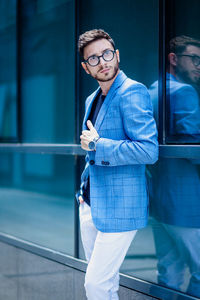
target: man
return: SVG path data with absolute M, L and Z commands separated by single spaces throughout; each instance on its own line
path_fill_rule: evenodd
M 187 288 L 187 293 L 195 296 L 200 297 L 200 262 L 199 258 L 200 248 L 200 177 L 199 160 L 176 158 L 161 158 L 155 166 L 149 168 L 152 176 L 151 212 L 156 221 L 153 227 L 158 264 L 158 283 L 176 289 L 182 289 L 185 282 L 186 267 L 188 267 L 191 275 L 189 279 L 189 284 Z M 200 42 L 187 36 L 180 36 L 174 38 L 170 41 L 168 59 L 168 72 L 166 75 L 166 105 L 168 114 L 167 117 L 168 121 L 167 141 L 183 143 L 200 143 L 200 104 L 197 89 L 200 84 Z M 158 101 L 158 82 L 156 82 L 150 87 L 150 92 L 155 109 L 155 118 L 158 119 L 157 111 Z
M 81 147 L 87 151 L 85 170 L 82 175 L 80 202 L 80 221 L 82 241 L 88 263 L 85 281 L 86 296 L 90 300 L 99 300 L 118 299 L 117 293 L 119 286 L 119 270 L 130 244 L 138 229 L 146 226 L 148 211 L 148 200 L 146 188 L 145 169 L 145 164 L 153 164 L 157 159 L 158 152 L 156 127 L 152 114 L 152 109 L 149 95 L 146 88 L 141 84 L 128 78 L 119 68 L 119 51 L 115 49 L 114 42 L 106 32 L 100 29 L 86 32 L 79 37 L 79 51 L 83 58 L 82 66 L 85 72 L 98 81 L 99 88 L 87 98 L 85 115 L 83 122 L 83 129 L 81 137 Z

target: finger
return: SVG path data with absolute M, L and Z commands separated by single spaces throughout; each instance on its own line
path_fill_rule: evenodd
M 88 143 L 82 142 L 81 143 L 81 148 L 84 150 L 89 150 L 88 145 Z
M 81 146 L 85 146 L 84 147 L 88 145 L 88 141 L 83 139 L 81 141 Z
M 89 130 L 93 130 L 94 128 L 94 127 L 91 121 L 89 120 L 87 121 L 87 125 L 89 129 Z
M 90 138 L 88 136 L 82 135 L 81 134 L 80 139 L 83 139 L 88 140 Z
M 80 139 L 81 143 L 84 142 L 82 143 L 87 143 L 87 144 L 92 140 L 90 138 L 83 136 L 81 136 Z
M 87 123 L 89 129 L 90 129 L 89 133 L 90 131 L 90 134 L 95 135 L 93 134 L 97 135 L 98 135 L 98 134 L 95 128 L 90 120 L 88 120 Z
M 84 201 L 81 195 L 80 197 L 79 195 L 79 199 L 78 197 L 80 203 L 83 203 Z
M 91 133 L 90 132 L 89 130 L 83 130 L 82 133 L 83 135 L 87 135 Z

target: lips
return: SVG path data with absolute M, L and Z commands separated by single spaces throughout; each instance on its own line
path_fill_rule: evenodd
M 194 74 L 194 76 L 200 77 L 200 72 L 196 71 L 192 73 Z
M 99 72 L 101 73 L 106 73 L 111 69 L 109 68 L 104 68 L 104 69 Z

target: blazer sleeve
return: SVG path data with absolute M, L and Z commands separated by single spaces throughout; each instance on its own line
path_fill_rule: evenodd
M 198 95 L 194 88 L 193 87 L 188 85 L 178 91 L 174 96 L 170 95 L 172 97 L 171 101 L 173 102 L 173 106 L 174 108 L 172 113 L 173 115 L 171 116 L 172 120 L 175 125 L 175 134 L 184 134 L 189 135 L 196 134 L 200 135 L 200 117 L 199 100 Z
M 146 87 L 141 84 L 133 85 L 123 91 L 123 93 L 120 97 L 120 108 L 126 139 L 120 140 L 109 139 L 101 137 L 98 141 L 96 146 L 95 161 L 95 165 L 104 166 L 115 166 L 141 164 L 154 164 L 158 158 L 158 150 L 157 133 L 155 121 L 153 117 L 152 108 L 150 97 Z

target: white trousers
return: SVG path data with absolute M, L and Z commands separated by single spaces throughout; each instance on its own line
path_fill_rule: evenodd
M 80 205 L 79 211 L 80 217 L 81 236 L 86 258 L 88 262 L 88 265 L 85 278 L 85 289 L 88 300 L 118 300 L 119 278 L 119 269 L 124 259 L 130 245 L 137 231 L 138 230 L 124 232 L 110 233 L 104 233 L 97 230 L 93 223 L 90 208 L 85 202 Z

